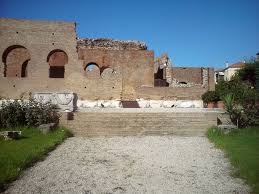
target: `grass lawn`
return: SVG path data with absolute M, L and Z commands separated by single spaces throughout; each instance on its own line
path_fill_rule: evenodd
M 6 141 L 0 138 L 0 193 L 6 185 L 6 184 L 16 179 L 19 175 L 23 169 L 32 165 L 36 161 L 44 158 L 45 154 L 54 149 L 56 145 L 60 144 L 64 140 L 72 134 L 68 130 L 64 128 L 60 128 L 50 133 L 45 135 L 41 133 L 38 129 L 32 128 L 18 128 L 13 130 L 22 130 L 22 138 L 18 140 L 10 140 Z
M 241 129 L 237 132 L 232 133 L 227 135 L 222 134 L 218 131 L 212 129 L 214 128 L 209 129 L 208 133 L 208 137 L 211 141 L 215 143 L 216 146 L 224 150 L 227 156 L 230 160 L 232 165 L 235 167 L 235 171 L 233 172 L 233 176 L 244 178 L 251 187 L 254 193 L 259 193 L 259 127 L 249 127 L 251 128 Z

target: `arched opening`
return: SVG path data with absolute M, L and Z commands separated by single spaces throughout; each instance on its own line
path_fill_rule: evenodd
M 85 75 L 89 78 L 96 78 L 100 77 L 100 70 L 99 66 L 95 63 L 89 63 L 84 67 Z
M 164 79 L 164 68 L 160 68 L 160 66 L 157 70 L 157 71 L 154 76 L 155 76 L 155 79 L 162 79 L 160 80 Z
M 165 66 L 161 68 L 160 66 L 159 66 L 156 73 L 154 73 L 154 86 L 157 87 L 168 87 L 169 85 L 169 84 L 166 79 L 166 70 Z
M 47 61 L 49 64 L 49 78 L 64 78 L 65 70 L 65 64 L 69 63 L 68 62 L 68 57 L 66 53 L 62 50 L 58 49 L 55 49 L 49 53 L 47 57 Z
M 27 77 L 27 69 L 28 61 L 30 60 L 25 61 L 22 65 L 21 72 L 21 77 Z
M 4 51 L 4 52 L 2 56 L 2 61 L 4 64 L 4 77 L 27 77 L 27 66 L 30 59 L 30 54 L 28 50 L 28 49 L 23 46 L 19 45 L 14 45 L 9 47 Z
M 106 68 L 101 68 L 101 77 L 104 78 L 110 78 L 114 76 L 115 74 L 115 70 L 109 67 L 104 67 Z

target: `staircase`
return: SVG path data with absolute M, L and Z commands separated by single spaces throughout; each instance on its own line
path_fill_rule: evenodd
M 174 112 L 176 111 L 167 112 L 157 111 L 153 110 L 149 112 L 145 111 L 141 111 L 144 109 L 131 109 L 131 111 L 126 109 L 108 110 L 98 110 L 83 112 L 75 112 L 73 116 L 73 120 L 67 120 L 67 113 L 64 112 L 60 120 L 60 124 L 72 130 L 75 136 L 123 136 L 146 135 L 173 135 L 196 136 L 204 136 L 209 126 L 217 125 L 217 112 Z

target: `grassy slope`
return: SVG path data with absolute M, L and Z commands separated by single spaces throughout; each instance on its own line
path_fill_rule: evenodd
M 23 138 L 19 140 L 9 141 L 0 140 L 0 191 L 4 189 L 4 185 L 14 180 L 18 177 L 22 170 L 29 166 L 34 162 L 43 158 L 46 153 L 55 148 L 56 145 L 60 143 L 71 134 L 69 132 L 66 128 L 60 128 L 51 133 L 45 135 L 41 133 L 36 129 L 30 128 L 22 128 L 20 129 L 16 129 L 22 131 Z
M 211 128 L 208 132 L 208 138 L 216 144 L 216 146 L 224 150 L 227 156 L 230 160 L 232 164 L 235 168 L 235 172 L 232 174 L 235 176 L 241 177 L 245 179 L 252 188 L 254 193 L 259 193 L 259 127 L 253 128 L 242 129 L 238 132 L 227 135 L 220 134 L 218 131 L 214 131 Z

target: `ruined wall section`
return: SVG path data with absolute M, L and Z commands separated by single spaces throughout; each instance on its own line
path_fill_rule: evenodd
M 83 39 L 78 39 L 77 44 L 78 48 L 91 49 L 96 49 L 115 50 L 147 50 L 147 46 L 144 42 L 133 40 L 126 40 L 128 41 L 110 39 L 104 38 L 93 39 L 87 38 L 81 38 Z
M 44 21 L 22 20 L 0 18 L 0 51 L 2 58 L 0 65 L 0 96 L 7 98 L 18 98 L 22 95 L 37 91 L 42 91 L 73 90 L 74 86 L 71 86 L 70 81 L 74 77 L 79 77 L 77 76 L 73 76 L 75 71 L 81 72 L 81 63 L 78 59 L 76 48 L 76 39 L 75 22 L 54 22 Z M 22 78 L 20 76 L 14 77 L 4 77 L 5 66 L 9 66 L 4 60 L 4 53 L 13 47 L 22 47 L 26 48 L 30 56 L 27 66 L 27 76 Z M 65 79 L 49 78 L 49 65 L 47 61 L 47 57 L 51 51 L 57 49 L 64 51 L 68 56 L 68 62 L 65 66 Z M 19 72 L 18 68 L 12 72 Z
M 202 77 L 203 71 L 202 73 L 202 68 L 182 67 L 174 67 L 172 70 L 172 77 L 179 81 L 180 82 L 192 83 L 197 84 L 202 84 Z
M 118 50 L 98 49 L 94 49 L 78 48 L 79 59 L 83 60 L 84 66 L 91 63 L 97 64 L 100 69 L 102 78 L 102 74 L 107 68 L 112 69 L 113 73 L 110 77 L 105 83 L 108 88 L 102 88 L 101 94 L 105 94 L 107 92 L 112 92 L 114 96 L 118 97 L 124 100 L 136 100 L 136 92 L 137 88 L 144 86 L 148 86 L 152 87 L 154 83 L 153 76 L 154 55 L 153 51 L 141 50 Z M 97 89 L 103 87 L 103 83 L 95 82 L 93 88 Z M 89 93 L 88 100 L 94 92 L 93 93 Z

